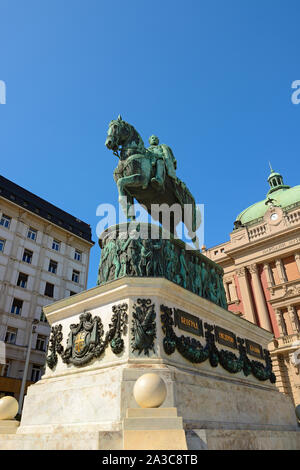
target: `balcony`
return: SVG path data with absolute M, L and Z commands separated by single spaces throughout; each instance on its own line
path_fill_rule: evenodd
M 287 352 L 292 353 L 300 349 L 300 334 L 298 333 L 282 336 L 276 339 L 271 350 L 276 351 L 281 350 L 281 352 Z
M 290 281 L 269 287 L 268 290 L 270 291 L 271 297 L 270 302 L 272 303 L 280 300 L 281 301 L 287 299 L 292 299 L 292 298 L 300 296 L 300 279 Z
M 264 223 L 263 224 L 256 226 L 253 228 L 249 228 L 248 232 L 249 240 L 250 241 L 254 241 L 264 236 L 267 232 L 267 225 L 268 224 Z

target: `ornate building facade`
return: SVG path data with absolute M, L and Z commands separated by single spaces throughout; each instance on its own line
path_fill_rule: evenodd
M 300 214 L 300 186 L 290 187 L 284 184 L 282 175 L 272 170 L 268 180 L 270 188 L 265 199 L 244 210 L 237 218 L 229 241 L 204 251 L 204 254 L 219 264 L 224 268 L 224 282 L 229 310 L 265 329 L 274 333 L 274 341 L 270 344 L 270 349 L 279 390 L 291 396 L 296 406 L 300 403 Z
M 45 362 L 45 353 L 50 332 L 50 328 L 42 311 L 42 307 L 55 301 L 86 290 L 90 250 L 93 245 L 90 226 L 10 181 L 0 175 L 0 343 L 2 355 L 0 362 L 0 397 L 9 394 L 18 398 L 25 365 L 26 352 L 34 322 L 36 324 L 32 338 L 30 360 L 27 379 L 29 384 L 40 379 Z

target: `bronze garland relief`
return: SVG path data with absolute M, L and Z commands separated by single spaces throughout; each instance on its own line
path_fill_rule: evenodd
M 200 341 L 193 338 L 183 336 L 177 336 L 174 330 L 174 322 L 173 317 L 175 309 L 161 305 L 161 309 L 162 313 L 161 318 L 163 332 L 165 336 L 163 340 L 163 346 L 167 355 L 173 354 L 176 350 L 186 359 L 193 363 L 201 363 L 208 359 L 212 367 L 216 367 L 220 364 L 224 369 L 231 373 L 237 373 L 242 371 L 246 377 L 251 374 L 259 380 L 264 381 L 268 380 L 272 383 L 276 383 L 276 377 L 272 370 L 272 364 L 269 351 L 265 349 L 261 352 L 261 358 L 265 360 L 265 365 L 259 361 L 249 359 L 247 352 L 249 353 L 249 341 L 241 338 L 236 338 L 234 334 L 228 331 L 210 324 L 204 322 L 206 344 L 203 346 Z M 216 345 L 216 339 L 219 343 L 238 350 L 239 354 L 237 356 L 234 352 L 222 349 L 218 349 Z M 257 354 L 262 348 L 251 341 L 254 350 L 252 355 Z

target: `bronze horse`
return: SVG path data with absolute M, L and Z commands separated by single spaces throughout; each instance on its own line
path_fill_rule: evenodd
M 154 184 L 157 161 L 164 158 L 150 150 L 145 148 L 142 138 L 132 125 L 122 120 L 120 115 L 117 120 L 112 120 L 109 125 L 107 137 L 105 144 L 119 159 L 118 164 L 114 172 L 114 178 L 118 187 L 119 199 L 126 216 L 134 219 L 134 212 L 132 211 L 134 198 L 145 207 L 154 220 L 159 220 L 164 228 L 164 220 L 160 213 L 156 214 L 151 205 L 155 204 L 159 205 L 166 204 L 170 207 L 174 204 L 180 205 L 180 216 L 175 219 L 171 212 L 171 225 L 167 227 L 171 233 L 176 234 L 176 225 L 181 221 L 186 225 L 189 236 L 198 250 L 199 244 L 196 232 L 200 224 L 200 215 L 197 209 L 194 198 L 184 183 L 175 176 L 171 177 L 165 172 L 163 187 L 159 189 Z

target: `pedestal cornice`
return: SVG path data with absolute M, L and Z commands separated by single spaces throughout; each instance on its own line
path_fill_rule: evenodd
M 163 278 L 143 278 L 125 277 L 100 286 L 96 287 L 56 302 L 43 308 L 45 314 L 50 325 L 54 323 L 96 307 L 100 302 L 106 304 L 119 301 L 120 299 L 156 296 L 163 298 L 165 302 L 175 303 L 179 305 L 187 311 L 191 311 L 198 312 L 201 316 L 205 315 L 208 321 L 216 323 L 220 322 L 230 328 L 235 328 L 237 324 L 242 328 L 246 337 L 248 331 L 255 333 L 264 341 L 271 342 L 273 335 L 266 330 L 258 327 L 251 322 L 243 318 L 238 317 L 232 312 L 224 309 L 205 299 L 201 298 L 195 294 L 168 280 Z

